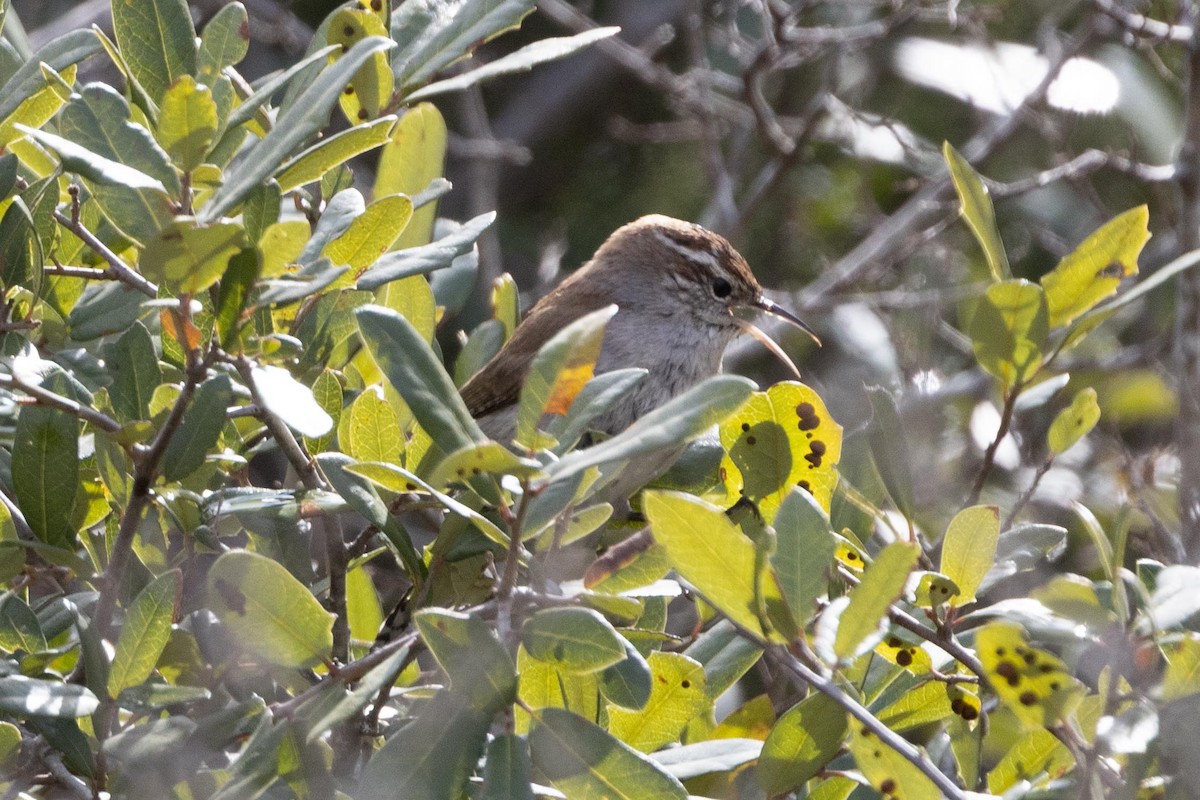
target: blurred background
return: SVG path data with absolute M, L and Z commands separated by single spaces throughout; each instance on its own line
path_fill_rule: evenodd
M 581 264 L 614 228 L 645 213 L 664 213 L 700 222 L 732 239 L 776 298 L 802 314 L 822 335 L 822 350 L 791 331 L 772 328 L 852 437 L 871 415 L 864 386 L 883 385 L 897 396 L 911 455 L 917 505 L 934 526 L 960 504 L 999 421 L 995 382 L 979 369 L 957 321 L 958 307 L 985 287 L 987 269 L 979 247 L 961 220 L 941 155 L 943 140 L 954 144 L 988 180 L 1014 275 L 1036 280 L 1096 228 L 1122 211 L 1147 202 L 1154 236 L 1141 258 L 1142 279 L 1200 242 L 1200 200 L 1193 163 L 1200 143 L 1200 95 L 1193 82 L 1198 9 L 1188 2 L 949 0 L 542 0 L 520 30 L 481 48 L 475 60 L 491 60 L 532 41 L 603 25 L 620 25 L 622 33 L 572 57 L 436 101 L 452 130 L 447 175 L 456 187 L 441 203 L 440 214 L 460 220 L 496 208 L 500 218 L 481 244 L 481 272 L 473 302 L 443 324 L 443 347 L 489 315 L 489 286 L 504 271 L 515 275 L 527 307 L 563 274 Z M 1086 504 L 1103 522 L 1132 507 L 1132 552 L 1171 561 L 1200 554 L 1200 413 L 1197 409 L 1197 288 L 1189 273 L 1119 313 L 1063 361 L 1071 385 L 1022 410 L 997 453 L 999 473 L 985 499 L 1011 504 L 1045 462 L 1045 429 L 1076 389 L 1093 384 L 1100 394 L 1102 429 L 1053 462 L 1028 507 L 1041 519 L 1077 527 L 1073 503 Z M 251 15 L 253 48 L 240 68 L 250 79 L 295 62 L 334 2 L 243 0 Z M 32 45 L 91 23 L 108 26 L 109 1 L 12 0 Z M 731 351 L 726 366 L 766 382 L 787 377 L 757 344 L 742 341 Z M 215 0 L 189 3 L 200 24 L 223 5 Z M 369 188 L 372 165 L 368 158 L 355 168 L 357 183 Z M 1075 556 L 1087 566 L 1086 545 Z

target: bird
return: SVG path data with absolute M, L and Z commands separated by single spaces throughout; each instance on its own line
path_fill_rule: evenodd
M 748 321 L 734 314 L 741 309 L 757 309 L 788 321 L 820 343 L 815 332 L 796 315 L 767 298 L 744 257 L 724 237 L 694 223 L 656 214 L 642 217 L 615 230 L 584 265 L 536 303 L 497 354 L 463 385 L 459 391 L 470 413 L 489 437 L 506 443 L 513 438 L 519 394 L 537 353 L 558 331 L 586 314 L 615 304 L 617 311 L 607 324 L 594 374 L 630 367 L 647 369 L 646 378 L 590 425 L 594 429 L 612 436 L 639 418 L 720 371 L 724 350 L 739 332 L 750 332 L 795 372 L 795 366 L 779 346 Z

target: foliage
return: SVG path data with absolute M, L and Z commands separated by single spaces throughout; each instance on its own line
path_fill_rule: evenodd
M 989 269 L 958 311 L 964 350 L 1001 404 L 973 478 L 953 477 L 953 509 L 925 504 L 901 403 L 887 389 L 870 389 L 871 423 L 848 434 L 818 390 L 790 381 L 759 390 L 746 378 L 717 375 L 607 440 L 582 448 L 588 424 L 640 377 L 636 369 L 592 376 L 609 309 L 586 316 L 545 345 L 521 394 L 516 442 L 489 442 L 454 389 L 513 333 L 519 300 L 511 278 L 496 283 L 493 317 L 476 328 L 448 369 L 436 333 L 460 282 L 473 280 L 490 213 L 461 224 L 435 219 L 448 133 L 440 112 L 424 100 L 561 57 L 613 35 L 611 28 L 532 43 L 481 66 L 463 59 L 533 11 L 533 0 L 349 4 L 329 14 L 302 61 L 252 87 L 236 70 L 249 48 L 245 8 L 229 3 L 198 32 L 183 0 L 112 3 L 114 37 L 76 30 L 22 61 L 6 43 L 0 81 L 0 254 L 4 411 L 12 427 L 0 463 L 0 740 L 5 792 L 37 796 L 534 798 L 838 797 L 965 797 L 971 793 L 1094 796 L 1124 784 L 1132 797 L 1195 790 L 1157 737 L 1200 697 L 1197 568 L 1128 557 L 1129 512 L 1107 525 L 1077 506 L 1098 569 L 1039 582 L 1026 598 L 1010 588 L 1062 551 L 1066 528 L 1015 521 L 1045 473 L 1104 418 L 1094 387 L 1080 386 L 1061 403 L 1064 356 L 1157 282 L 1122 291 L 1149 237 L 1149 210 L 1137 205 L 1095 230 L 1038 281 L 1015 277 L 984 178 L 947 143 L 944 169 Z M 1022 410 L 1048 409 L 1043 465 L 1018 497 L 991 494 L 998 452 Z M 654 538 L 630 535 L 603 490 L 629 461 L 690 443 L 678 467 L 634 499 Z M 77 63 L 107 57 L 122 85 L 77 82 Z M 363 153 L 378 155 L 372 192 L 354 176 Z M 578 556 L 598 541 L 616 545 L 584 571 Z M 387 643 L 372 643 L 388 608 L 397 603 Z M 717 702 L 742 701 L 718 723 Z M 1160 272 L 1159 284 L 1197 260 Z

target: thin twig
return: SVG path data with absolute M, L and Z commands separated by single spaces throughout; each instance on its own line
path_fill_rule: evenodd
M 975 505 L 981 496 L 983 488 L 994 466 L 996 454 L 1002 441 L 1009 431 L 1015 408 L 1015 402 L 1020 393 L 1021 385 L 1017 383 L 1006 392 L 999 426 L 995 435 L 985 452 L 983 460 L 967 501 L 968 506 Z
M 769 648 L 766 652 L 775 662 L 805 684 L 824 694 L 863 725 L 867 730 L 912 764 L 934 783 L 944 796 L 953 800 L 966 800 L 966 793 L 933 763 L 926 754 L 889 728 L 863 706 L 841 689 L 834 678 L 811 668 L 784 647 L 776 645 Z
M 117 433 L 123 426 L 111 417 L 69 398 L 55 393 L 36 385 L 26 383 L 11 375 L 0 374 L 0 387 L 23 393 L 36 400 L 38 404 L 61 410 L 107 433 Z
M 207 374 L 208 359 L 200 359 L 198 350 L 189 350 L 184 384 L 168 416 L 149 447 L 141 451 L 136 461 L 134 478 L 129 502 L 122 516 L 97 603 L 93 623 L 102 638 L 107 636 L 116 604 L 117 595 L 123 582 L 134 538 L 140 524 L 142 514 L 150 504 L 153 484 L 157 478 L 160 463 L 172 438 L 179 428 L 197 387 Z M 190 315 L 190 298 L 181 298 L 179 313 L 187 323 Z
M 523 525 L 531 495 L 527 480 L 522 487 L 522 494 L 515 513 L 509 525 L 510 538 L 502 577 L 496 593 L 497 611 L 497 631 L 501 642 L 507 643 L 512 633 L 512 619 L 514 590 L 516 586 L 522 545 L 521 541 Z
M 1194 34 L 1192 26 L 1166 23 L 1125 9 L 1112 0 L 1092 0 L 1097 8 L 1120 25 L 1132 35 L 1179 43 L 1188 43 Z
M 75 235 L 97 254 L 101 256 L 109 266 L 107 270 L 113 280 L 118 280 L 152 298 L 158 297 L 158 287 L 124 262 L 119 256 L 96 237 L 82 222 L 79 216 L 78 188 L 72 184 L 72 213 L 70 217 L 55 209 L 54 217 L 63 227 Z

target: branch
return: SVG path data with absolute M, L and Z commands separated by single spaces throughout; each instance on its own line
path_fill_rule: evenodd
M 0 374 L 0 386 L 13 391 L 19 391 L 36 400 L 38 404 L 61 410 L 107 433 L 113 434 L 121 431 L 122 425 L 111 417 L 67 397 L 54 393 L 39 386 L 26 383 L 11 375 Z
M 119 529 L 111 550 L 110 561 L 106 569 L 93 621 L 101 638 L 107 636 L 134 540 L 143 512 L 150 503 L 153 485 L 158 475 L 159 465 L 172 438 L 181 424 L 186 410 L 194 396 L 196 388 L 207 374 L 208 359 L 200 359 L 197 349 L 189 351 L 185 382 L 168 416 L 149 447 L 142 451 L 136 461 L 134 479 L 129 502 L 121 518 Z M 186 315 L 190 306 L 190 297 L 180 298 L 181 314 Z
M 1166 23 L 1125 9 L 1112 0 L 1094 0 L 1095 6 L 1103 13 L 1119 24 L 1131 35 L 1179 43 L 1188 43 L 1194 35 L 1192 26 Z
M 72 212 L 70 217 L 55 209 L 54 217 L 62 226 L 76 236 L 108 263 L 109 267 L 103 271 L 110 279 L 122 282 L 152 298 L 158 298 L 158 287 L 133 269 L 83 225 L 79 215 L 78 186 L 72 185 L 69 190 L 72 198 Z
M 844 692 L 832 677 L 824 675 L 809 667 L 784 647 L 776 645 L 770 647 L 766 652 L 776 664 L 781 666 L 795 677 L 824 694 L 836 703 L 888 746 L 912 764 L 934 783 L 944 796 L 953 800 L 966 800 L 967 794 L 934 764 L 926 754 L 886 726 L 866 708 Z
M 968 506 L 975 505 L 979 499 L 987 479 L 994 466 L 995 455 L 1000 445 L 1010 428 L 1015 408 L 1015 402 L 1023 386 L 1016 384 L 1005 395 L 1003 408 L 999 425 L 994 438 L 985 452 L 983 462 L 972 488 L 966 504 Z

